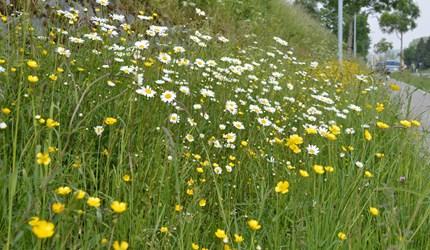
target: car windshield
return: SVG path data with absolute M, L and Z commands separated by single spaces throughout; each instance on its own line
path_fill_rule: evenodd
M 395 61 L 386 61 L 386 63 L 384 64 L 391 66 L 400 66 L 400 63 Z

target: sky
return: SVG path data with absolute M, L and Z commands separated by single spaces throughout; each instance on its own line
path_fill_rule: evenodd
M 430 0 L 414 0 L 419 5 L 420 11 L 420 16 L 417 20 L 417 26 L 414 30 L 410 31 L 404 35 L 404 47 L 406 48 L 411 41 L 417 38 L 425 36 L 430 36 Z M 373 45 L 379 41 L 383 38 L 385 38 L 389 41 L 393 43 L 394 49 L 400 49 L 400 41 L 399 37 L 395 34 L 387 34 L 382 32 L 379 27 L 378 16 L 369 16 L 369 23 L 371 31 L 370 35 L 372 42 L 370 49 L 371 53 L 373 50 Z

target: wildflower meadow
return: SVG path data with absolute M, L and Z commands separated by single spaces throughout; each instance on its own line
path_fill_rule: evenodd
M 399 86 L 380 79 L 358 61 L 347 61 L 340 65 L 334 58 L 334 38 L 300 9 L 279 1 L 235 0 L 205 1 L 121 1 L 95 0 L 88 5 L 44 5 L 43 1 L 18 1 L 17 5 L 0 4 L 0 198 L 0 244 L 5 249 L 272 249 L 430 249 L 429 165 L 421 122 L 401 107 L 396 96 Z M 45 13 L 42 26 L 36 26 L 38 14 Z

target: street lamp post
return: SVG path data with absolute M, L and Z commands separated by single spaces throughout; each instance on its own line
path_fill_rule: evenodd
M 340 63 L 342 63 L 343 57 L 343 45 L 342 47 L 343 41 L 343 0 L 338 0 L 338 58 Z
M 357 16 L 358 15 L 354 14 L 354 31 L 353 52 L 354 58 L 356 58 L 357 54 Z

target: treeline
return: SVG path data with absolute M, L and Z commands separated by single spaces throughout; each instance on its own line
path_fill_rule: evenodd
M 425 68 L 430 68 L 430 37 L 426 37 L 428 38 L 422 38 L 417 42 L 419 43 L 412 44 L 404 51 L 405 63 L 405 64 L 409 66 L 413 66 L 413 64 L 416 68 L 427 69 Z

